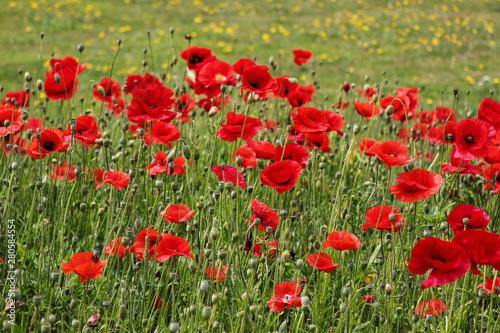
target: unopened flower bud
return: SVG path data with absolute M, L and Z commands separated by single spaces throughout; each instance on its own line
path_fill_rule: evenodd
M 394 112 L 394 107 L 391 105 L 389 105 L 385 110 L 385 114 L 386 112 L 387 116 L 391 116 Z

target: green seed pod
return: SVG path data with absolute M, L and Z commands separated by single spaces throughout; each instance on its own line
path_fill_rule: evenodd
M 124 321 L 125 320 L 126 320 L 128 316 L 128 312 L 127 308 L 123 305 L 120 306 L 119 314 L 119 318 Z
M 210 318 L 212 314 L 212 308 L 209 306 L 204 306 L 202 310 L 202 317 L 206 320 L 208 321 Z

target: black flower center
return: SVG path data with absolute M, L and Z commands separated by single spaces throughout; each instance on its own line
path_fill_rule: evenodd
M 54 149 L 55 143 L 52 141 L 46 141 L 48 142 L 44 142 L 42 146 L 44 150 L 51 151 L 55 150 Z

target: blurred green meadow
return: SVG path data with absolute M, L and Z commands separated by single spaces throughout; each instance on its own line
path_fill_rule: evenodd
M 187 45 L 184 35 L 189 34 L 193 37 L 192 44 L 211 48 L 226 61 L 233 62 L 242 57 L 256 57 L 261 64 L 272 58 L 277 67 L 275 73 L 283 73 L 293 66 L 291 50 L 296 47 L 314 52 L 314 64 L 302 69 L 300 81 L 310 83 L 311 79 L 323 82 L 319 93 L 328 94 L 339 90 L 339 83 L 344 80 L 358 84 L 396 82 L 404 86 L 417 86 L 428 91 L 422 106 L 438 104 L 442 91 L 449 92 L 455 85 L 465 91 L 478 92 L 476 98 L 497 89 L 500 83 L 500 72 L 496 56 L 500 42 L 497 19 L 500 14 L 500 1 L 488 0 L 436 1 L 424 0 L 385 1 L 344 0 L 256 1 L 111 0 L 107 1 L 79 1 L 28 0 L 24 1 L 6 1 L 0 16 L 0 72 L 0 84 L 11 90 L 19 87 L 19 70 L 28 71 L 36 78 L 43 78 L 50 57 L 78 56 L 77 44 L 86 46 L 80 60 L 88 64 L 88 71 L 81 77 L 96 80 L 109 74 L 118 39 L 124 40 L 116 62 L 114 74 L 117 79 L 142 71 L 143 59 L 148 62 L 147 71 L 175 74 L 171 65 Z M 151 47 L 152 51 L 145 55 L 142 51 Z M 309 74 L 312 66 L 315 73 L 314 79 Z M 39 36 L 42 31 L 45 35 L 42 43 Z M 149 41 L 146 32 L 151 32 Z

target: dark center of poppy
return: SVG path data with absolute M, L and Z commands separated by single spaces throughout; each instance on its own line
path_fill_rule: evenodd
M 80 128 L 77 132 L 77 133 L 82 134 L 86 132 L 87 130 L 83 128 L 81 130 Z
M 442 258 L 435 257 L 431 259 L 435 260 L 440 261 L 444 263 L 446 263 L 446 261 Z
M 190 60 L 190 63 L 194 65 L 203 61 L 203 58 L 199 57 L 197 54 L 193 54 Z
M 471 134 L 467 136 L 464 139 L 465 142 L 469 145 L 471 145 L 476 144 L 475 137 L 475 136 Z
M 149 109 L 157 109 L 159 105 L 151 105 L 150 104 Z
M 253 81 L 249 82 L 249 85 L 255 89 L 259 89 L 259 86 L 257 82 Z
M 291 181 L 291 179 L 288 180 L 284 182 L 276 183 L 279 185 L 286 185 L 290 183 Z
M 55 143 L 52 141 L 46 141 L 48 142 L 44 142 L 42 146 L 44 150 L 51 151 L 55 150 L 54 149 Z
M 91 262 L 98 263 L 99 261 L 99 257 L 95 255 L 93 255 L 91 259 L 93 261 Z

